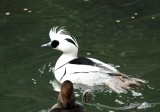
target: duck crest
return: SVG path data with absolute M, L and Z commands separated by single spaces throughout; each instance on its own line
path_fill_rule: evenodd
M 63 27 L 56 26 L 52 28 L 51 29 L 49 33 L 50 37 L 52 37 L 58 34 L 65 35 L 70 35 L 70 33 Z

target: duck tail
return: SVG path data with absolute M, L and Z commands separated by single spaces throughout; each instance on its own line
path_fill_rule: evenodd
M 146 83 L 146 81 L 138 78 L 130 78 L 128 81 L 127 85 L 131 88 L 136 88 L 141 86 Z
M 121 75 L 123 74 L 115 76 L 114 77 L 111 81 L 111 78 L 108 82 L 107 80 L 107 86 L 108 84 L 109 88 L 112 88 L 110 89 L 117 93 L 127 93 L 127 91 L 131 90 L 131 89 L 140 87 L 141 86 L 146 83 L 146 81 L 138 78 L 131 78 L 125 75 L 126 74 Z

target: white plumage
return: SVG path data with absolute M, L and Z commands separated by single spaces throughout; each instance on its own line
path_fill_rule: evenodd
M 114 67 L 110 65 L 93 58 L 83 57 L 77 57 L 78 51 L 78 44 L 75 38 L 71 36 L 69 32 L 66 29 L 62 28 L 54 27 L 50 30 L 49 35 L 51 40 L 52 41 L 48 43 L 41 46 L 44 47 L 49 47 L 63 52 L 63 54 L 59 57 L 53 70 L 56 79 L 62 84 L 65 80 L 69 80 L 73 82 L 73 83 L 86 85 L 88 86 L 92 86 L 103 85 L 107 86 L 117 93 L 126 92 L 126 90 L 130 90 L 132 88 L 139 86 L 144 83 L 145 83 L 145 81 L 137 78 L 131 78 L 115 69 Z

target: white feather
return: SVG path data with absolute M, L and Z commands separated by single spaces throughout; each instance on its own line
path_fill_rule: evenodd
M 55 35 L 60 35 L 58 34 L 65 35 L 70 35 L 70 33 L 63 27 L 59 27 L 58 26 L 51 28 L 51 29 L 49 33 L 49 34 L 51 41 L 53 37 L 58 37 Z

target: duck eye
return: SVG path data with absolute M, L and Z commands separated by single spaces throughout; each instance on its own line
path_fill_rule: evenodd
M 77 46 L 73 40 L 66 38 L 68 39 L 64 39 L 67 41 L 73 44 L 77 47 Z
M 51 46 L 54 48 L 56 48 L 59 44 L 60 43 L 56 40 L 54 40 L 53 42 L 52 40 Z

